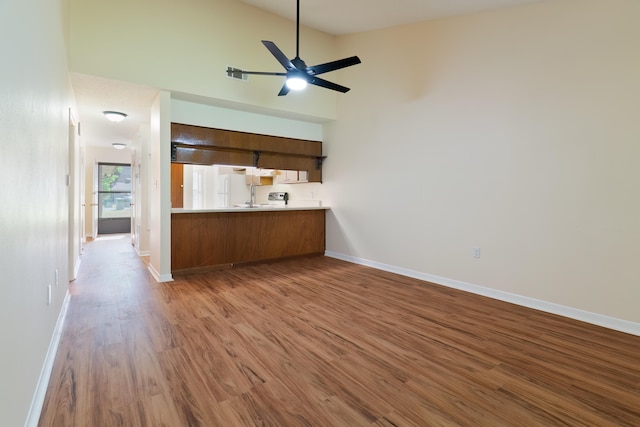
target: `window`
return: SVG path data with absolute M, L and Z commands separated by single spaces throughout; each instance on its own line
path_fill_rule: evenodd
M 192 207 L 194 209 L 200 209 L 204 208 L 204 201 L 205 197 L 203 181 L 203 169 L 193 169 L 193 178 Z
M 106 164 L 100 163 L 98 166 L 99 182 L 98 195 L 98 210 L 99 232 L 101 234 L 112 227 L 104 227 L 102 232 L 100 223 L 111 222 L 117 219 L 125 220 L 122 224 L 125 228 L 117 232 L 128 232 L 127 230 L 130 225 L 129 221 L 131 216 L 131 166 L 127 164 Z

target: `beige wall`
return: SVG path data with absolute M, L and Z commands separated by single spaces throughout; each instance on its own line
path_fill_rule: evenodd
M 73 104 L 69 83 L 63 25 L 67 12 L 63 1 L 28 0 L 0 3 L 0 16 L 2 64 L 0 71 L 0 181 L 2 185 L 0 211 L 0 269 L 2 276 L 0 283 L 0 424 L 8 426 L 25 425 L 31 404 L 45 395 L 33 393 L 48 374 L 44 368 L 48 349 L 67 293 L 69 275 L 68 224 L 68 190 L 65 177 L 69 172 L 69 109 Z M 47 287 L 51 284 L 51 304 L 48 304 Z M 58 285 L 55 285 L 55 270 L 59 272 Z
M 328 232 L 328 250 L 362 261 L 369 261 L 453 281 L 633 322 L 640 322 L 640 268 L 640 199 L 638 195 L 640 147 L 640 2 L 633 0 L 559 0 L 340 38 L 341 52 L 357 52 L 364 64 L 343 74 L 343 83 L 354 89 L 338 101 L 338 120 L 326 127 L 325 191 L 335 207 Z M 473 247 L 481 247 L 481 259 L 472 258 Z
M 249 105 L 253 110 L 268 109 L 273 113 L 328 119 L 335 118 L 336 93 L 319 88 L 282 97 L 275 96 L 283 85 L 283 77 L 251 76 L 249 82 L 235 81 L 225 77 L 227 65 L 255 71 L 284 71 L 260 41 L 264 39 L 274 41 L 289 58 L 295 57 L 295 25 L 289 20 L 264 12 L 235 0 L 191 0 L 156 2 L 117 0 L 106 2 L 71 0 L 70 63 L 73 71 L 143 84 L 181 94 L 187 98 L 191 95 L 203 96 L 225 105 Z M 301 28 L 300 41 L 301 56 L 310 65 L 334 60 L 335 38 L 311 29 Z

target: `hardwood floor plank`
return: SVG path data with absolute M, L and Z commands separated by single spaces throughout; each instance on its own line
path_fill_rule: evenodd
M 363 426 L 371 424 L 370 420 L 359 411 L 345 402 L 337 396 L 332 396 L 318 403 L 325 413 L 330 416 L 331 424 L 329 425 L 342 426 Z
M 47 394 L 56 396 L 56 399 L 46 399 L 43 405 L 42 414 L 47 414 L 49 417 L 41 417 L 39 425 L 44 426 L 71 426 L 78 425 L 75 421 L 76 417 L 77 403 L 77 392 L 76 373 L 73 362 L 69 360 L 72 357 L 70 353 L 62 354 L 58 352 L 57 359 L 58 361 L 52 372 L 52 378 L 55 374 L 56 381 L 55 384 L 51 384 Z
M 136 320 L 129 319 L 122 322 L 125 348 L 125 354 L 121 355 L 122 362 L 126 364 L 121 374 L 130 376 L 132 387 L 135 393 L 138 398 L 149 398 L 166 392 L 164 377 L 155 352 L 153 350 L 153 344 L 143 320 L 140 318 Z
M 292 425 L 286 422 L 281 413 L 270 408 L 269 405 L 262 401 L 265 394 L 258 385 L 258 393 L 248 392 L 243 394 L 226 402 L 227 405 L 234 414 L 238 423 L 237 425 L 244 426 L 255 426 L 276 427 L 284 425 Z
M 514 376 L 510 376 L 509 380 L 498 390 L 498 394 L 502 395 L 508 400 L 527 410 L 531 417 L 540 420 L 541 425 L 568 425 L 605 426 L 624 425 L 621 419 L 619 423 L 612 423 L 607 419 L 607 415 L 602 414 L 581 404 L 575 400 L 563 395 L 562 389 L 555 388 L 551 389 L 524 379 L 519 380 Z
M 298 375 L 301 371 L 296 370 L 292 372 L 288 371 L 288 375 L 284 375 L 277 379 L 270 381 L 264 386 L 266 390 L 283 410 L 291 421 L 288 425 L 305 426 L 331 425 L 330 418 L 328 414 L 317 404 L 309 405 L 309 399 L 314 402 L 320 402 L 329 397 L 320 390 L 305 382 L 303 378 Z
M 541 312 L 334 259 L 322 257 L 304 258 L 175 277 L 175 282 L 155 283 L 125 238 L 91 242 L 86 248 L 79 274 L 71 289 L 72 297 L 40 420 L 40 426 L 279 426 L 547 426 L 551 425 L 640 426 L 640 338 Z
M 221 417 L 221 411 L 216 401 L 209 398 L 202 379 L 188 354 L 181 348 L 173 348 L 162 351 L 158 356 L 166 379 L 168 383 L 169 391 L 181 422 L 179 425 L 194 426 L 224 425 L 224 421 Z
M 159 394 L 143 398 L 131 404 L 132 417 L 136 417 L 139 421 L 142 427 L 150 426 L 165 427 L 171 427 L 185 425 L 178 415 L 178 411 L 172 399 L 165 394 Z M 128 426 L 129 419 L 126 419 L 124 425 Z
M 229 332 L 223 332 L 222 323 L 214 321 L 213 319 L 203 318 L 202 321 L 207 334 L 206 340 L 212 344 L 210 353 L 206 355 L 210 365 L 209 373 L 229 397 L 234 397 L 246 392 L 256 383 L 261 383 L 252 369 L 247 368 L 243 361 L 239 359 L 230 337 Z

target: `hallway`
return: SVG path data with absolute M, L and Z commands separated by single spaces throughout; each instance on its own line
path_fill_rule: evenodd
M 154 288 L 160 286 L 148 275 L 143 261 L 136 254 L 130 243 L 131 236 L 127 234 L 102 235 L 85 246 L 77 279 L 70 285 L 71 301 L 68 308 L 64 329 L 41 417 L 40 424 L 53 426 L 128 425 L 136 417 L 130 414 L 119 413 L 119 409 L 137 401 L 139 396 L 145 396 L 154 381 L 146 376 L 150 367 L 147 353 L 150 344 L 144 314 L 150 306 Z M 150 425 L 162 425 L 166 420 L 147 419 Z M 162 411 L 152 411 L 159 416 L 164 416 Z M 153 405 L 159 399 L 150 399 Z M 165 425 L 180 425 L 169 423 Z

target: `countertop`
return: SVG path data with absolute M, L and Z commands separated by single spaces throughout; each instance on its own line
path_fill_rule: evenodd
M 261 205 L 258 207 L 251 208 L 245 207 L 229 207 L 221 208 L 199 209 L 194 209 L 172 208 L 171 212 L 172 214 L 191 213 L 205 213 L 228 212 L 251 212 L 274 211 L 291 211 L 314 210 L 328 210 L 331 208 L 327 206 L 300 206 L 268 205 Z

